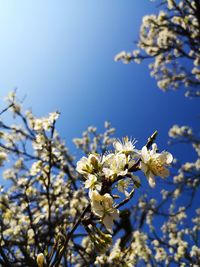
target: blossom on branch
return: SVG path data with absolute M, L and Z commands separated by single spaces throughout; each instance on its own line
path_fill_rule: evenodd
M 0 152 L 0 166 L 2 166 L 4 161 L 7 160 L 7 154 L 4 152 Z
M 133 180 L 130 178 L 126 178 L 128 179 L 123 179 L 118 182 L 117 187 L 118 191 L 123 193 L 126 194 L 124 195 L 128 197 L 129 195 L 128 188 L 133 187 Z
M 98 183 L 98 178 L 94 175 L 90 174 L 85 182 L 85 188 L 88 188 L 89 190 L 89 196 L 91 199 L 91 195 L 93 191 L 94 190 L 96 190 L 100 191 L 101 189 L 101 185 L 99 181 Z
M 200 96 L 200 20 L 199 16 L 200 12 L 200 4 L 199 0 L 163 0 L 159 2 L 162 9 L 158 14 L 145 15 L 142 20 L 139 39 L 137 42 L 137 49 L 130 52 L 122 51 L 115 56 L 115 61 L 121 61 L 126 64 L 132 62 L 140 63 L 143 59 L 152 59 L 149 65 L 151 76 L 157 80 L 157 84 L 160 89 L 167 92 L 170 89 L 176 90 L 184 86 L 186 90 L 185 96 L 198 97 Z
M 82 157 L 81 160 L 78 161 L 77 164 L 76 170 L 81 174 L 86 175 L 86 176 L 90 174 L 96 174 L 102 171 L 102 166 L 104 159 L 100 155 L 96 154 L 90 154 L 88 158 L 86 157 Z
M 121 153 L 123 153 L 127 155 L 132 154 L 136 153 L 135 152 L 135 144 L 137 141 L 135 139 L 131 140 L 130 141 L 128 137 L 126 137 L 122 139 L 122 142 L 121 140 L 117 140 L 113 143 L 113 147 L 114 147 L 116 152 Z
M 96 190 L 92 192 L 91 197 L 91 205 L 93 213 L 101 218 L 102 222 L 108 231 L 112 233 L 113 221 L 118 219 L 119 217 L 119 211 L 113 207 L 113 198 L 107 193 L 104 195 L 100 195 Z
M 125 154 L 119 154 L 121 153 L 116 154 L 112 153 L 106 156 L 104 165 L 103 170 L 102 170 L 105 176 L 106 177 L 110 178 L 113 180 L 118 176 L 124 176 L 127 174 L 128 170 L 126 167 L 127 162 L 127 158 Z
M 141 161 L 140 165 L 141 169 L 144 173 L 146 176 L 150 186 L 155 188 L 155 176 L 160 176 L 161 178 L 165 178 L 169 176 L 169 170 L 165 167 L 167 167 L 172 163 L 173 159 L 172 155 L 169 153 L 164 151 L 161 153 L 157 153 L 157 146 L 158 145 L 154 144 L 152 146 L 152 150 L 148 150 L 146 146 L 143 147 L 141 151 Z

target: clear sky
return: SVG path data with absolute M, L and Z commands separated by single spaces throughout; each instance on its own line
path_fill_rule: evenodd
M 17 87 L 19 97 L 27 96 L 25 103 L 25 107 L 32 107 L 35 114 L 44 115 L 52 111 L 59 110 L 61 114 L 58 125 L 61 136 L 65 138 L 69 147 L 73 150 L 71 139 L 75 137 L 79 137 L 84 129 L 91 124 L 101 129 L 105 120 L 109 120 L 117 130 L 117 137 L 128 135 L 138 139 L 138 147 L 143 146 L 147 138 L 156 128 L 159 132 L 158 141 L 161 149 L 165 149 L 168 139 L 167 132 L 174 123 L 190 125 L 197 129 L 199 121 L 199 104 L 197 99 L 189 100 L 184 97 L 183 92 L 173 93 L 164 93 L 157 89 L 154 79 L 150 77 L 147 64 L 138 65 L 134 64 L 126 65 L 114 62 L 114 55 L 122 50 L 131 50 L 139 33 L 139 28 L 143 15 L 155 12 L 155 4 L 147 0 L 120 0 L 103 0 L 99 1 L 89 0 L 29 0 L 9 1 L 0 1 L 0 95 L 1 99 L 10 91 Z M 168 149 L 181 159 L 189 160 L 195 157 L 188 148 L 182 153 L 182 147 L 169 147 Z

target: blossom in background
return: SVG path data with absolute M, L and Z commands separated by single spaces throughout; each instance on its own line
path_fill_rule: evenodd
M 3 152 L 0 152 L 0 166 L 2 166 L 4 161 L 7 160 L 7 154 Z
M 91 205 L 93 213 L 98 216 L 101 217 L 102 222 L 108 231 L 112 233 L 112 231 L 113 221 L 118 219 L 119 217 L 119 211 L 113 207 L 113 198 L 107 193 L 103 195 L 101 195 L 95 190 L 94 190 L 91 195 Z
M 115 56 L 115 61 L 121 61 L 127 64 L 132 62 L 139 63 L 150 57 L 154 59 L 149 65 L 150 70 L 150 75 L 156 79 L 158 87 L 163 91 L 167 91 L 170 89 L 176 90 L 184 86 L 186 90 L 185 95 L 187 97 L 200 96 L 200 92 L 199 88 L 200 82 L 200 49 L 199 51 L 200 43 L 199 33 L 200 23 L 198 15 L 200 13 L 199 2 L 198 0 L 162 0 L 162 6 L 165 5 L 165 9 L 157 13 L 144 16 L 142 22 L 140 29 L 140 36 L 137 43 L 137 49 L 130 52 L 122 51 Z
M 103 172 L 105 176 L 110 178 L 114 179 L 119 176 L 124 176 L 127 174 L 128 170 L 129 169 L 125 168 L 127 164 L 127 159 L 125 154 L 116 154 L 110 153 L 105 159 L 105 163 L 103 168 Z
M 37 256 L 37 263 L 39 267 L 43 267 L 44 265 L 44 254 L 43 253 L 39 253 Z
M 38 118 L 33 119 L 32 116 L 30 116 L 29 121 L 30 127 L 34 129 L 35 131 L 40 132 L 45 130 L 48 131 L 50 130 L 55 122 L 59 117 L 59 112 L 54 112 L 50 113 L 48 117 Z
M 161 153 L 157 153 L 157 146 L 158 145 L 154 144 L 152 146 L 152 150 L 148 150 L 146 146 L 143 147 L 141 151 L 141 162 L 140 166 L 142 171 L 143 171 L 146 176 L 151 187 L 155 187 L 155 176 L 160 176 L 161 178 L 165 178 L 169 176 L 169 171 L 166 167 L 170 165 L 172 163 L 173 157 L 170 153 L 164 151 Z
M 85 182 L 85 188 L 89 188 L 89 195 L 91 199 L 91 195 L 93 191 L 93 190 L 97 190 L 100 191 L 101 189 L 101 185 L 98 181 L 96 176 L 91 174 L 90 174 Z

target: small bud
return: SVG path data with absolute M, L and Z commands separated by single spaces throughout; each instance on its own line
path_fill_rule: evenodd
M 44 254 L 43 253 L 39 253 L 37 256 L 37 261 L 38 267 L 43 267 L 44 263 Z
M 93 156 L 92 158 L 91 156 L 91 163 L 95 170 L 98 170 L 98 166 L 99 166 L 97 158 Z

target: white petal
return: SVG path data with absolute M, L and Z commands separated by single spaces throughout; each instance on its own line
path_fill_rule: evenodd
M 92 201 L 91 204 L 92 210 L 94 214 L 100 217 L 102 217 L 104 215 L 104 211 L 102 206 L 101 206 L 100 202 L 96 201 Z M 92 198 L 93 192 L 89 195 L 91 195 L 91 200 Z
M 113 219 L 115 220 L 119 219 L 119 210 L 115 209 L 114 208 L 114 212 L 112 214 Z
M 124 193 L 126 197 L 129 197 L 129 192 L 125 190 L 124 189 Z
M 158 144 L 154 143 L 152 145 L 151 155 L 153 155 L 157 153 L 157 145 Z
M 154 188 L 156 184 L 155 181 L 154 175 L 150 172 L 149 171 L 149 175 L 147 177 L 149 184 L 152 188 Z
M 165 178 L 169 176 L 170 174 L 169 170 L 167 168 L 163 168 L 162 173 L 160 173 L 160 177 L 163 178 Z
M 106 203 L 109 207 L 112 206 L 113 202 L 113 199 L 110 194 L 106 193 L 103 197 L 104 197 Z
M 101 201 L 103 196 L 100 195 L 97 190 L 94 190 L 92 194 L 92 201 Z
M 91 185 L 91 181 L 90 180 L 86 180 L 85 183 L 85 188 L 89 188 Z
M 166 162 L 167 164 L 171 164 L 173 160 L 173 157 L 171 153 L 167 152 L 166 151 L 166 155 L 167 157 Z
M 103 168 L 102 172 L 103 172 L 106 177 L 109 177 L 113 175 L 114 174 L 112 170 L 108 168 Z
M 119 192 L 125 193 L 124 192 L 124 188 L 119 182 L 117 187 Z
M 149 153 L 146 146 L 144 146 L 141 151 L 141 153 L 142 159 L 145 163 L 149 161 L 150 157 Z
M 99 192 L 101 189 L 101 184 L 96 184 L 95 187 Z
M 91 200 L 92 197 L 93 189 L 89 189 L 89 197 Z
M 145 163 L 141 162 L 140 165 L 141 170 L 145 173 L 148 171 L 148 167 Z
M 107 230 L 111 233 L 113 233 L 112 226 L 113 228 L 113 220 L 111 215 L 106 215 L 102 221 Z
M 117 143 L 116 141 L 113 145 L 116 151 L 121 151 L 123 148 L 121 143 L 117 141 Z
M 117 174 L 120 176 L 125 176 L 127 174 L 128 170 L 127 169 L 124 171 L 122 171 Z

